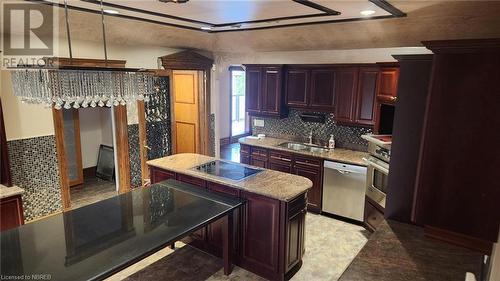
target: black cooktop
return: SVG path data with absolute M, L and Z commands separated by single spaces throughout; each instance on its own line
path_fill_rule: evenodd
M 263 171 L 261 170 L 255 169 L 234 163 L 231 163 L 218 160 L 216 160 L 197 166 L 193 168 L 194 170 L 216 176 L 233 180 L 240 180 Z

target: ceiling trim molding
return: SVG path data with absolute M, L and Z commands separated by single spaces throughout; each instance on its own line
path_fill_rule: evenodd
M 267 26 L 239 28 L 224 30 L 206 30 L 196 27 L 173 23 L 170 23 L 146 18 L 120 14 L 106 14 L 106 16 L 134 20 L 166 26 L 192 30 L 207 33 L 215 33 L 232 32 L 260 30 L 312 25 L 351 22 L 360 21 L 386 19 L 391 18 L 406 17 L 407 15 L 384 0 L 366 0 L 371 2 L 391 14 L 386 16 L 361 17 L 342 19 L 337 19 L 309 22 L 304 22 Z M 193 23 L 207 25 L 213 27 L 223 27 L 247 24 L 278 21 L 307 18 L 341 15 L 340 12 L 335 11 L 323 6 L 307 0 L 290 0 L 292 1 L 313 8 L 323 11 L 330 11 L 321 13 L 295 16 L 281 17 L 250 21 L 236 22 L 217 24 L 159 13 L 145 10 L 128 7 L 113 3 L 103 2 L 103 6 L 114 8 L 155 16 Z M 87 8 L 70 5 L 68 5 L 68 9 L 97 14 L 101 14 L 100 10 L 94 10 Z M 26 0 L 25 1 L 65 8 L 63 4 L 44 0 Z M 101 4 L 96 0 L 80 0 L 84 2 L 94 4 Z

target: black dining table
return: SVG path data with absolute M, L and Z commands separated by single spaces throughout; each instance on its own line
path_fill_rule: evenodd
M 71 210 L 11 229 L 0 233 L 1 246 L 0 250 L 1 258 L 0 273 L 3 280 L 101 280 L 150 255 L 176 242 L 209 224 L 218 220 L 223 220 L 223 247 L 224 273 L 229 276 L 232 266 L 231 258 L 232 246 L 231 236 L 233 211 L 243 205 L 239 199 L 230 198 L 170 179 L 147 187 L 135 189 L 126 193 L 76 209 Z

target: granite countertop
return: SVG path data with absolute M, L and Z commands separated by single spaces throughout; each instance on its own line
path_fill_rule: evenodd
M 24 190 L 21 188 L 16 186 L 8 187 L 5 186 L 0 184 L 0 199 L 6 198 L 18 195 L 24 193 Z
M 239 143 L 242 144 L 276 150 L 288 151 L 288 152 L 321 158 L 326 160 L 342 162 L 347 164 L 351 164 L 363 166 L 367 166 L 366 162 L 362 159 L 368 157 L 368 153 L 364 152 L 340 148 L 336 148 L 332 151 L 324 152 L 320 152 L 296 151 L 277 146 L 285 142 L 290 142 L 289 140 L 267 137 L 260 139 L 254 138 L 244 137 L 239 139 Z
M 465 280 L 467 272 L 474 274 L 477 280 L 480 280 L 481 264 L 483 258 L 481 254 L 470 250 L 425 237 L 423 228 L 416 226 L 388 220 L 381 223 L 378 228 L 341 277 L 339 281 L 369 280 L 388 281 L 413 280 L 411 281 L 428 280 L 436 281 Z
M 147 164 L 151 166 L 202 179 L 258 194 L 283 201 L 288 201 L 305 192 L 312 187 L 312 182 L 308 179 L 304 177 L 276 171 L 258 168 L 264 171 L 259 173 L 238 181 L 223 178 L 203 173 L 192 169 L 194 167 L 217 159 L 216 158 L 197 154 L 186 153 L 182 154 L 177 154 L 148 161 Z M 240 165 L 256 168 L 252 166 L 236 163 Z M 226 162 L 232 161 L 222 160 Z

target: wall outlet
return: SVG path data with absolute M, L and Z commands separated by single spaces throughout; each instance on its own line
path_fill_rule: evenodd
M 254 119 L 254 126 L 257 127 L 264 127 L 264 120 L 256 119 Z

